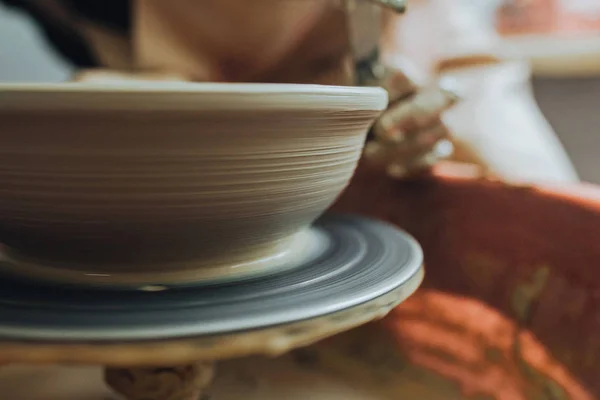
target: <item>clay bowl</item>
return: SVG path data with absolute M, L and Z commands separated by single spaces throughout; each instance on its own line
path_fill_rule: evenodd
M 0 235 L 11 272 L 65 282 L 93 284 L 168 284 L 247 276 L 291 263 L 306 252 L 310 243 L 306 228 L 331 205 L 350 180 L 361 153 L 367 130 L 387 104 L 387 94 L 383 89 L 284 84 L 195 84 L 176 82 L 121 82 L 114 84 L 75 83 L 55 85 L 5 85 L 0 87 Z

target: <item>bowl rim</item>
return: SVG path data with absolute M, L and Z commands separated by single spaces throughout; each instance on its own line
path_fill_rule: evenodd
M 118 82 L 102 82 L 32 83 L 0 83 L 0 112 L 13 111 L 142 111 L 174 111 L 259 110 L 352 111 L 382 111 L 387 107 L 388 101 L 387 91 L 379 87 L 335 86 L 310 84 L 256 83 L 218 83 L 163 81 L 122 81 Z

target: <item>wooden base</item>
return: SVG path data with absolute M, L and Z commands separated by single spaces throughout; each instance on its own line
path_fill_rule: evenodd
M 599 398 L 587 393 L 578 380 L 552 359 L 549 352 L 538 344 L 532 336 L 514 329 L 515 322 L 471 299 L 425 290 L 417 295 L 384 321 L 360 327 L 305 348 L 296 350 L 277 358 L 249 357 L 221 361 L 210 391 L 210 400 L 393 400 L 397 399 L 464 400 L 474 397 L 498 400 L 506 399 L 517 400 L 548 398 L 548 393 L 557 393 L 555 399 L 589 400 Z M 70 366 L 13 366 L 0 367 L 0 398 L 20 400 L 124 400 L 102 383 L 100 367 Z M 158 391 L 153 390 L 149 399 L 154 400 Z M 156 377 L 151 374 L 150 384 L 154 384 Z M 207 400 L 205 393 L 203 397 L 193 400 Z
M 202 399 L 207 393 L 212 382 L 214 373 L 213 363 L 206 362 L 180 366 L 136 368 L 107 368 L 104 375 L 106 383 L 116 392 L 122 395 L 128 400 L 195 400 Z

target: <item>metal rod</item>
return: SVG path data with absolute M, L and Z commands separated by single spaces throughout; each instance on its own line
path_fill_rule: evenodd
M 392 10 L 399 13 L 403 13 L 406 9 L 406 0 L 368 0 L 371 2 Z

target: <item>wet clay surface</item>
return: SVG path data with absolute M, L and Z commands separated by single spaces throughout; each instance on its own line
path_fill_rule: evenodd
M 347 184 L 359 159 L 368 129 L 387 104 L 387 94 L 383 89 L 324 86 L 193 83 L 125 80 L 117 84 L 100 85 L 89 82 L 37 85 L 2 85 L 0 100 L 1 185 L 6 189 L 0 195 L 0 238 L 8 256 L 26 268 L 13 265 L 10 272 L 45 280 L 92 285 L 160 285 L 207 280 L 266 271 L 290 248 L 295 234 L 312 223 L 335 199 Z

